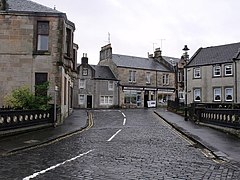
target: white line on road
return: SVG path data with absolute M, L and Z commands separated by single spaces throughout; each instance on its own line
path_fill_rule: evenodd
M 126 118 L 124 118 L 123 125 L 124 127 L 126 123 Z
M 39 172 L 37 172 L 27 177 L 23 178 L 23 180 L 28 180 L 36 177 L 40 175 L 41 174 L 47 173 L 46 172 L 54 169 L 60 166 L 66 164 L 64 163 L 70 162 L 76 160 L 76 159 L 88 154 L 94 150 L 90 150 L 86 152 L 79 155 L 75 157 L 65 161 L 56 165 L 50 167 L 46 169 Z
M 120 132 L 121 132 L 122 129 L 121 129 L 117 131 L 112 137 L 107 140 L 109 142 Z
M 122 115 L 124 116 L 125 119 L 126 117 L 126 116 L 122 111 Z
M 121 112 L 124 118 L 123 124 L 125 127 L 126 121 L 126 115 L 122 112 Z

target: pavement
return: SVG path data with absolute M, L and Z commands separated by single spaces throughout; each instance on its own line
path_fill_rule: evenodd
M 239 163 L 240 161 L 240 138 L 231 134 L 225 132 L 221 130 L 216 127 L 210 127 L 205 125 L 207 124 L 196 124 L 195 122 L 191 121 L 186 121 L 183 116 L 181 116 L 172 112 L 171 112 L 164 108 L 159 108 L 154 111 L 155 113 L 163 119 L 174 128 L 181 132 L 181 133 L 186 135 L 186 136 L 200 144 L 209 150 L 216 156 L 221 159 L 226 160 L 231 160 L 235 161 Z
M 240 162 L 240 138 L 231 135 L 221 131 L 205 126 L 197 124 L 191 121 L 185 121 L 183 117 L 167 110 L 163 108 L 159 108 L 154 110 L 155 113 L 167 122 L 174 128 L 205 147 L 218 157 L 225 160 L 232 160 Z M 34 147 L 60 139 L 72 134 L 77 133 L 89 127 L 91 123 L 89 120 L 91 116 L 89 118 L 88 115 L 87 110 L 74 110 L 72 114 L 65 120 L 63 124 L 56 127 L 50 127 L 29 132 L 13 135 L 5 137 L 0 137 L 0 156 L 9 154 Z
M 89 122 L 88 111 L 86 110 L 77 110 L 77 109 L 73 111 L 73 112 L 69 117 L 65 119 L 64 123 L 58 126 L 47 127 L 40 129 L 32 131 L 29 131 L 18 134 L 7 136 L 0 137 L 0 156 L 5 155 L 35 147 L 43 144 L 48 143 L 78 132 L 82 130 L 87 128 L 89 126 Z

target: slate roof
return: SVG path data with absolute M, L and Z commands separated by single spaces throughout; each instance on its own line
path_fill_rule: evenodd
M 204 48 L 199 48 L 197 52 L 191 58 L 187 66 L 189 67 L 196 66 L 209 65 L 214 64 L 218 64 L 230 62 L 233 62 L 233 60 L 235 57 L 236 59 L 239 54 L 240 47 L 240 43 L 235 43 L 231 44 L 216 46 Z
M 175 65 L 177 64 L 175 63 L 179 63 L 180 60 L 181 59 L 172 57 L 164 56 L 163 55 L 163 59 L 164 59 L 170 63 L 170 64 Z
M 53 9 L 40 4 L 34 2 L 29 0 L 7 0 L 7 2 L 8 6 L 6 11 L 9 12 L 26 12 L 37 13 L 35 12 L 44 13 L 56 13 L 58 14 L 63 12 L 58 11 Z
M 131 56 L 115 54 L 112 54 L 112 59 L 115 64 L 119 67 L 137 68 L 144 69 L 154 70 L 165 71 L 171 71 L 163 65 L 152 58 L 146 58 Z
M 95 71 L 95 75 L 94 79 L 109 80 L 113 80 L 117 81 L 117 79 L 109 67 L 107 66 L 91 65 L 90 65 Z

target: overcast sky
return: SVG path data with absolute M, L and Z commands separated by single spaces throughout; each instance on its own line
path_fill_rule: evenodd
M 113 49 L 113 53 L 118 54 L 129 55 L 141 57 L 147 57 L 148 52 L 153 53 L 153 48 L 161 47 L 162 51 L 162 55 L 173 57 L 180 58 L 183 52 L 182 50 L 185 44 L 188 44 L 190 57 L 196 52 L 199 47 L 206 47 L 226 44 L 240 42 L 240 17 L 239 13 L 240 5 L 240 0 L 68 0 L 33 0 L 33 1 L 52 8 L 56 5 L 56 9 L 67 14 L 68 19 L 75 23 L 76 28 L 74 40 L 79 46 L 78 57 L 79 64 L 83 53 L 88 54 L 90 64 L 97 64 L 99 60 L 99 52 L 102 46 L 108 44 L 108 33 L 110 33 L 110 40 Z

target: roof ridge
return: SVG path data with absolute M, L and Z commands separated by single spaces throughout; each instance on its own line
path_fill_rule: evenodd
M 31 0 L 7 0 L 8 6 L 7 12 L 43 12 L 61 14 L 66 14 L 62 12 L 55 9 L 39 3 Z
M 113 55 L 122 56 L 135 58 L 150 59 L 147 57 L 142 57 L 130 55 L 116 54 L 111 54 Z
M 210 46 L 202 48 L 203 49 L 212 48 L 216 48 L 226 46 L 234 45 L 239 44 L 240 46 L 240 42 L 236 42 L 238 43 L 233 43 L 225 44 L 214 46 Z

